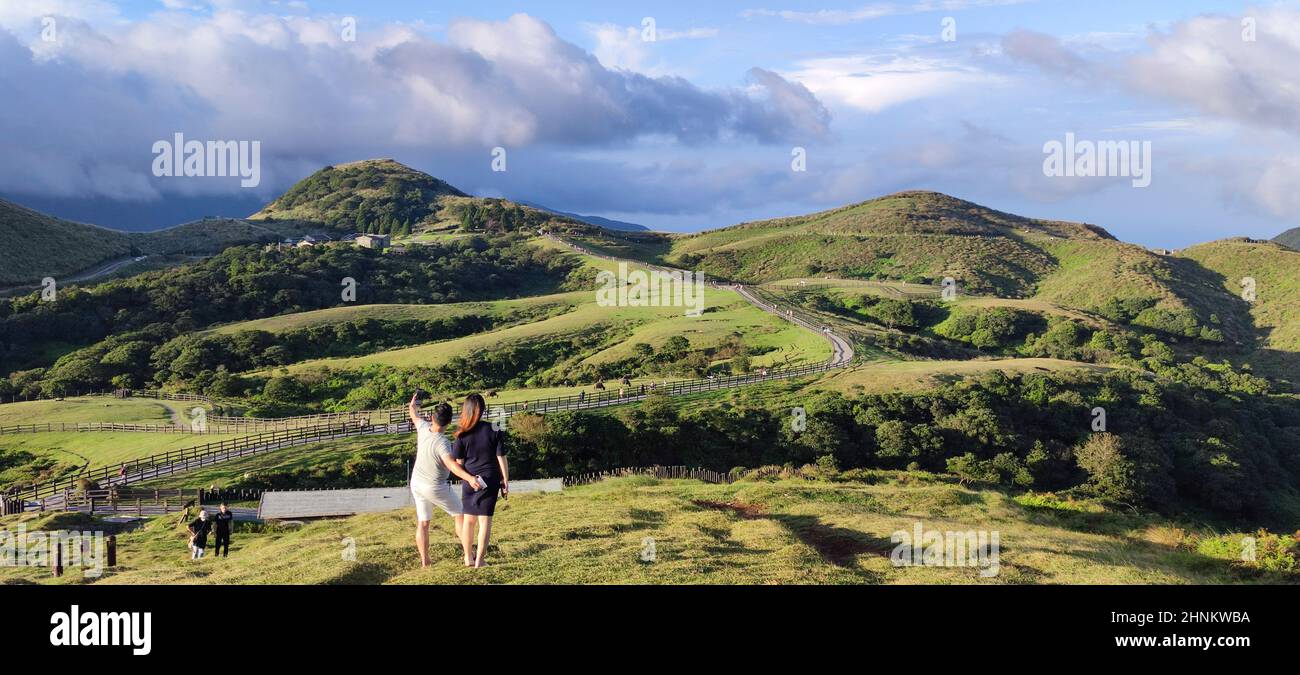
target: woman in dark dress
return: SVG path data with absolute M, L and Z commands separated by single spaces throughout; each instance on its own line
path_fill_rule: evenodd
M 486 408 L 484 400 L 479 394 L 470 394 L 464 402 L 453 444 L 453 457 L 467 472 L 480 478 L 483 485 L 478 491 L 467 483 L 462 483 L 462 501 L 464 517 L 461 538 L 465 564 L 474 568 L 483 567 L 483 558 L 489 543 L 492 519 L 498 494 L 508 498 L 508 463 L 505 455 L 504 434 L 482 420 Z M 471 542 L 476 522 L 478 526 L 476 555 L 471 556 Z

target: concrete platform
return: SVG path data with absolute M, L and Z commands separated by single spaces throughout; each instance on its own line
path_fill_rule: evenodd
M 257 512 L 257 518 L 264 520 L 281 520 L 345 516 L 367 513 L 383 512 L 413 507 L 409 489 L 405 487 L 390 488 L 375 488 L 289 491 L 268 491 L 263 493 Z M 562 492 L 563 480 L 559 478 L 549 479 L 511 481 L 511 495 L 545 492 Z M 454 485 L 453 489 L 460 490 L 459 485 Z

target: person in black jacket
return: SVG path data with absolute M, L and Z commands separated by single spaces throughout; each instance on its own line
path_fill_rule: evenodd
M 214 556 L 221 556 L 228 557 L 231 531 L 234 515 L 228 508 L 227 504 L 223 502 L 219 506 L 219 512 L 213 517 L 214 523 L 215 545 Z
M 462 502 L 464 521 L 461 531 L 461 540 L 465 565 L 476 568 L 484 567 L 483 560 L 490 538 L 492 520 L 498 495 L 508 498 L 508 485 L 509 473 L 503 434 L 482 420 L 486 407 L 483 398 L 477 394 L 472 394 L 465 399 L 451 455 L 468 473 L 480 478 L 480 489 L 476 489 L 467 482 L 462 484 Z M 471 542 L 476 522 L 478 526 L 476 555 L 471 556 Z
M 205 509 L 199 509 L 198 518 L 191 522 L 188 527 L 190 534 L 190 549 L 192 554 L 191 559 L 194 560 L 200 559 L 203 555 L 206 547 L 207 537 L 211 529 L 212 524 Z

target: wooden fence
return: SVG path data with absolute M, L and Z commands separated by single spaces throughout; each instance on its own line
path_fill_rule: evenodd
M 390 430 L 385 426 L 357 424 L 336 424 L 265 432 L 152 455 L 147 457 L 92 469 L 79 474 L 8 490 L 4 497 L 11 499 L 36 500 L 77 488 L 82 479 L 94 482 L 100 488 L 139 482 L 207 466 L 230 459 L 281 448 L 365 434 L 385 433 Z
M 66 490 L 42 499 L 37 506 L 37 511 L 73 511 L 104 515 L 159 515 L 182 511 L 187 507 L 198 504 L 201 497 L 201 491 L 194 489 L 173 489 L 135 490 L 109 488 L 83 491 Z
M 659 479 L 693 479 L 715 484 L 732 484 L 736 479 L 728 473 L 687 466 L 651 466 L 649 467 L 626 467 L 566 476 L 563 480 L 566 487 L 594 483 L 610 478 L 634 476 L 647 476 Z

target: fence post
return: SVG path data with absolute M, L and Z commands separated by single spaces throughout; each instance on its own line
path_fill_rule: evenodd
M 109 535 L 107 539 L 107 565 L 110 567 L 116 567 L 117 551 L 116 539 L 115 535 Z
M 54 547 L 53 555 L 51 558 L 52 573 L 54 577 L 61 577 L 63 572 L 62 543 L 61 538 L 55 535 L 54 539 L 59 541 Z

